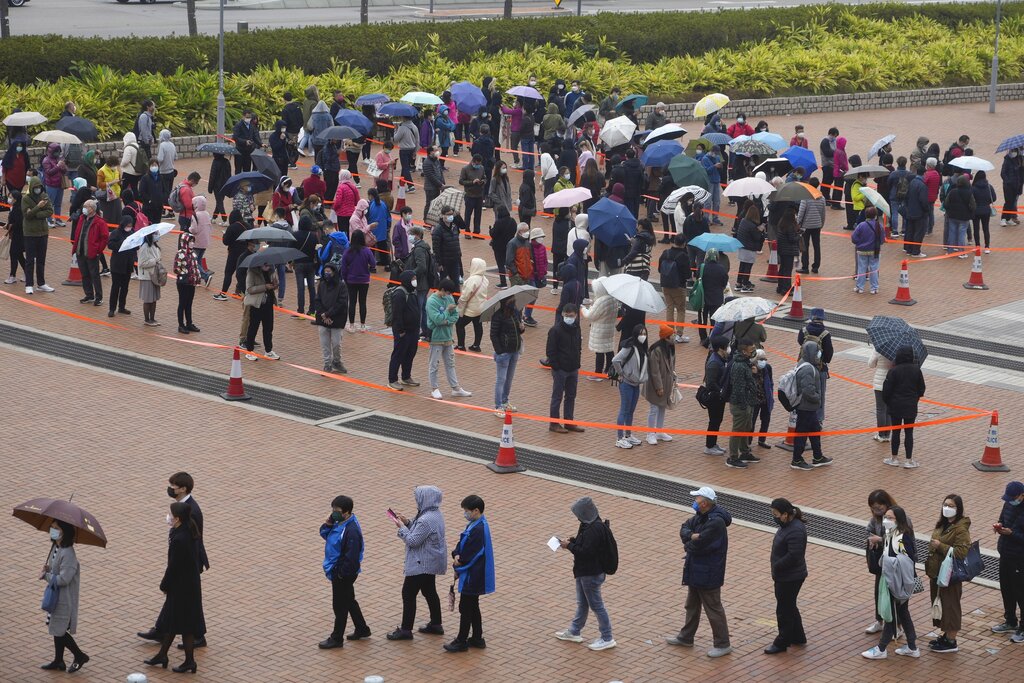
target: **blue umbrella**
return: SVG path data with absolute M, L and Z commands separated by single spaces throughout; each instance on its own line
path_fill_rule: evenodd
M 713 132 L 711 133 L 706 133 L 701 136 L 714 145 L 727 145 L 732 143 L 732 138 L 726 134 Z
M 805 178 L 810 176 L 818 167 L 814 153 L 808 149 L 798 146 L 793 146 L 781 153 L 780 157 L 788 159 L 794 168 L 802 166 L 805 170 Z
M 627 103 L 632 103 L 634 110 L 635 110 L 645 105 L 648 101 L 648 96 L 639 94 L 630 94 L 623 98 L 616 104 L 615 109 L 620 110 Z
M 1002 141 L 996 150 L 997 153 L 1009 150 L 1024 148 L 1024 135 L 1016 135 Z M 56 128 L 61 129 L 59 121 Z
M 705 252 L 713 248 L 717 249 L 721 252 L 735 252 L 742 247 L 742 243 L 737 239 L 722 233 L 703 233 L 688 241 L 687 246 L 691 246 Z
M 678 142 L 674 140 L 661 140 L 653 143 L 646 148 L 643 153 L 641 159 L 645 167 L 662 167 L 667 165 L 671 159 L 683 152 L 683 146 Z
M 396 117 L 402 117 L 411 118 L 417 115 L 417 110 L 412 106 L 404 103 L 396 102 L 390 102 L 380 107 L 378 113 L 385 116 Z
M 470 114 L 474 114 L 487 105 L 487 101 L 479 87 L 468 81 L 462 81 L 453 85 L 450 90 L 452 98 L 458 106 L 459 110 Z
M 780 151 L 786 149 L 789 145 L 780 135 L 768 132 L 763 132 L 759 133 L 755 133 L 751 138 L 751 139 L 762 142 L 773 148 L 776 151 Z
M 365 106 L 382 104 L 390 101 L 390 97 L 388 95 L 381 93 L 364 94 L 355 100 L 355 104 L 358 106 Z
M 340 126 L 347 126 L 355 130 L 363 135 L 368 135 L 373 128 L 373 122 L 360 112 L 349 109 L 342 109 L 335 115 L 335 122 Z
M 232 196 L 237 193 L 240 185 L 244 182 L 250 183 L 252 193 L 274 188 L 276 181 L 259 172 L 251 171 L 237 174 L 229 178 L 222 187 L 222 194 L 226 196 Z
M 636 234 L 637 220 L 625 206 L 606 198 L 602 198 L 590 207 L 588 213 L 590 234 L 596 239 L 606 245 L 611 247 L 628 245 L 631 239 Z

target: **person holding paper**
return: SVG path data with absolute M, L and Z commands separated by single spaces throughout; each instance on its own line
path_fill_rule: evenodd
M 610 620 L 601 595 L 601 587 L 607 577 L 601 562 L 607 542 L 607 527 L 600 517 L 596 506 L 590 497 L 586 496 L 577 500 L 570 508 L 581 524 L 576 535 L 560 542 L 561 546 L 573 554 L 573 573 L 576 583 L 577 610 L 570 627 L 555 633 L 555 637 L 561 640 L 577 643 L 583 642 L 581 632 L 586 623 L 588 612 L 592 609 L 598 620 L 600 637 L 587 646 L 592 650 L 602 650 L 615 647 Z
M 460 625 L 458 634 L 452 642 L 443 646 L 446 651 L 455 653 L 468 651 L 469 647 L 486 648 L 482 632 L 482 620 L 479 604 L 479 596 L 495 592 L 494 558 L 490 530 L 484 513 L 484 500 L 476 495 L 468 495 L 461 503 L 464 516 L 468 523 L 452 553 L 454 570 L 458 578 L 460 597 L 459 605 Z M 471 628 L 473 636 L 469 637 Z

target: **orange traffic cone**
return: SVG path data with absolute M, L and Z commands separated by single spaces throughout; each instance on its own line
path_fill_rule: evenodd
M 888 302 L 891 304 L 910 306 L 916 304 L 916 300 L 911 298 L 909 287 L 909 279 L 908 260 L 904 259 L 901 263 L 901 269 L 899 279 L 899 284 L 896 296 Z
M 776 444 L 776 447 L 785 450 L 792 452 L 794 450 L 793 435 L 796 431 L 796 413 L 794 410 L 790 415 L 787 431 L 787 436 L 783 442 Z
M 488 468 L 497 473 L 512 473 L 525 471 L 525 468 L 519 465 L 516 457 L 513 437 L 511 412 L 506 410 L 499 451 L 496 460 L 492 463 L 487 464 Z
M 770 251 L 768 265 L 766 273 L 760 280 L 764 282 L 776 282 L 778 274 L 778 254 L 776 248 L 777 242 L 773 240 L 768 242 Z
M 242 374 L 240 358 L 240 349 L 236 346 L 233 351 L 233 357 L 228 387 L 227 392 L 221 394 L 222 398 L 229 401 L 235 401 L 250 400 L 250 396 L 245 391 L 242 378 Z
M 394 209 L 395 212 L 400 212 L 406 205 L 406 194 L 405 179 L 400 177 L 399 180 L 399 187 L 395 204 Z
M 789 311 L 785 317 L 786 319 L 803 321 L 805 318 L 803 308 L 801 282 L 800 275 L 795 274 L 793 281 L 793 289 L 791 306 Z
M 967 289 L 982 290 L 987 290 L 990 288 L 983 282 L 981 247 L 976 247 L 971 274 L 968 282 L 964 283 L 963 287 Z
M 1007 472 L 1010 468 L 1001 462 L 1001 452 L 998 437 L 998 411 L 993 411 L 989 430 L 985 449 L 981 460 L 973 463 L 974 467 L 980 471 L 987 472 Z
M 61 284 L 69 286 L 82 286 L 82 279 L 77 260 L 77 254 L 72 253 L 68 276 Z

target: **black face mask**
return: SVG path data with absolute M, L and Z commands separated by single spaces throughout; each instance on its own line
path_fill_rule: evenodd
M 168 486 L 166 490 L 169 497 L 174 498 L 176 498 L 177 493 L 176 495 L 174 488 L 175 487 Z
M 776 517 L 772 514 L 772 518 L 775 524 L 780 527 L 784 526 L 784 524 L 781 518 Z

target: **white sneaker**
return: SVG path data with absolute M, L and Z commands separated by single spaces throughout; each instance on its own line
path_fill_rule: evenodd
M 583 642 L 583 638 L 579 634 L 575 634 L 571 633 L 567 628 L 566 630 L 555 632 L 555 637 L 560 640 L 572 642 L 579 643 Z
M 4 280 L 4 284 L 10 285 L 11 284 L 15 284 L 17 280 L 16 279 L 15 277 L 11 276 Z
M 442 394 L 440 390 L 436 388 L 434 389 L 433 389 L 431 393 L 431 397 L 438 400 L 442 399 Z
M 589 650 L 598 651 L 613 648 L 617 645 L 616 641 L 614 639 L 606 640 L 599 638 L 588 645 Z
M 906 469 L 911 469 L 918 468 L 919 464 L 913 459 L 909 459 L 904 462 L 903 467 Z
M 992 253 L 990 248 L 985 248 L 983 251 L 983 253 L 988 254 Z
M 881 650 L 876 646 L 866 651 L 861 653 L 864 658 L 875 660 L 887 658 L 887 651 Z
M 870 626 L 865 629 L 865 634 L 875 634 L 880 632 L 883 630 L 884 626 L 883 622 L 879 621 L 875 621 Z
M 920 649 L 912 649 L 908 646 L 904 645 L 895 649 L 895 654 L 915 658 L 920 658 Z
M 638 438 L 631 435 L 625 438 L 632 444 L 632 445 L 637 446 L 642 444 L 642 440 Z
M 55 291 L 53 287 L 43 284 L 36 286 L 36 290 L 42 292 L 47 293 L 51 293 Z
M 649 433 L 646 438 L 648 444 L 653 445 L 658 445 L 658 440 L 656 433 Z
M 246 355 L 245 353 L 245 358 L 250 361 L 258 361 L 258 356 L 255 356 L 257 355 L 251 353 L 247 353 Z
M 134 272 L 133 272 L 130 277 L 131 280 L 138 280 L 139 278 L 138 274 Z
M 1008 223 L 1006 219 L 1001 219 L 1000 222 L 1000 226 L 1002 227 L 1006 227 Z
M 623 439 L 618 439 L 615 443 L 615 447 L 625 449 L 630 449 L 634 446 L 630 441 L 625 438 L 621 438 Z
M 265 357 L 271 360 L 279 360 L 280 358 L 279 354 L 273 351 L 269 351 L 265 354 Z
M 660 441 L 672 441 L 673 439 L 674 438 L 670 435 L 665 433 L 658 433 L 656 438 Z
M 875 433 L 871 438 L 875 441 L 881 443 L 883 443 L 887 440 L 878 433 Z
M 899 467 L 903 464 L 895 457 L 890 457 L 883 460 L 884 464 L 897 467 Z
M 452 397 L 471 397 L 473 393 L 466 390 L 460 386 L 452 390 Z
M 33 287 L 29 286 L 28 285 L 25 289 L 25 293 L 29 295 L 32 295 L 33 293 Z

